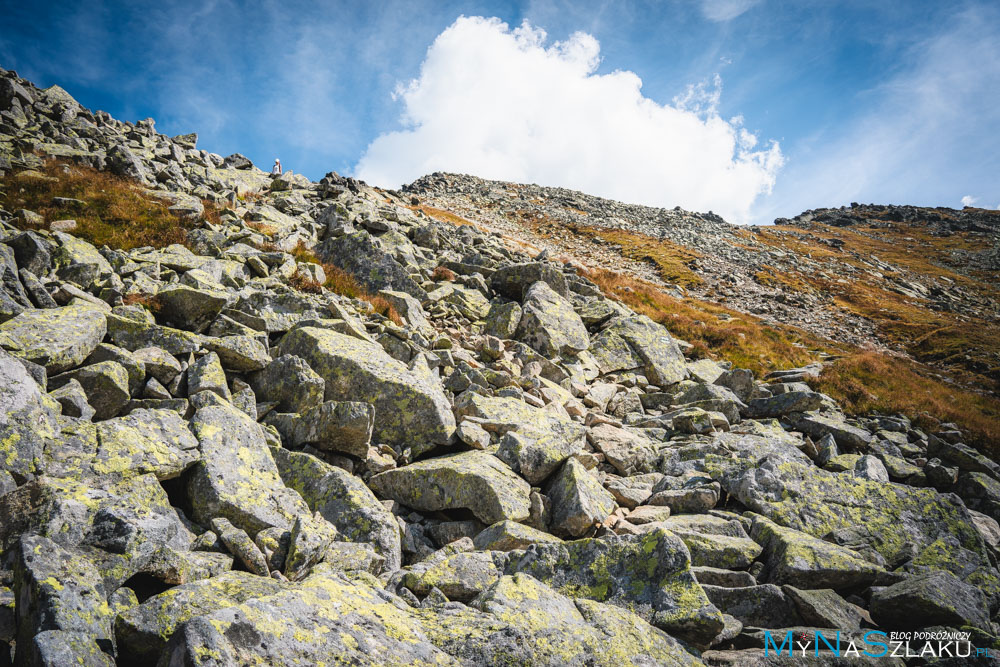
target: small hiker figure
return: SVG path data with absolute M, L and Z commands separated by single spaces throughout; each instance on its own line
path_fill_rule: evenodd
M 275 159 L 275 161 L 271 174 L 274 175 L 282 175 L 282 167 L 279 159 Z

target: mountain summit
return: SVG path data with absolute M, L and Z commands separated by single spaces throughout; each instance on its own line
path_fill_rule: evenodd
M 769 227 L 735 227 L 713 214 L 632 206 L 559 189 L 433 173 L 396 192 L 330 173 L 317 183 L 294 173 L 267 174 L 239 153 L 225 157 L 197 148 L 197 135 L 164 136 L 150 119 L 130 124 L 84 108 L 57 85 L 42 91 L 13 72 L 0 74 L 0 665 L 164 665 L 768 665 L 806 634 L 815 660 L 833 663 L 842 648 L 878 654 L 889 632 L 933 631 L 958 656 L 998 650 L 1000 526 L 996 212 L 867 205 L 812 211 Z

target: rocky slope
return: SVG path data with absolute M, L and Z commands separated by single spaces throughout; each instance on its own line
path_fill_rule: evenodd
M 957 378 L 975 386 L 985 384 L 995 396 L 1000 385 L 1000 211 L 865 205 L 808 211 L 792 219 L 778 219 L 776 227 L 736 227 L 713 215 L 624 204 L 564 189 L 490 181 L 469 176 L 437 173 L 421 178 L 404 189 L 424 205 L 456 213 L 488 228 L 514 234 L 536 246 L 598 266 L 612 266 L 689 295 L 715 301 L 775 323 L 795 325 L 820 336 L 845 343 L 890 348 L 946 370 L 961 371 Z
M 385 192 L 331 173 L 317 184 L 292 174 L 272 179 L 237 154 L 226 158 L 197 149 L 195 136 L 164 137 L 150 121 L 128 124 L 82 108 L 58 87 L 43 90 L 0 70 L 0 169 L 9 177 L 5 203 L 97 168 L 135 180 L 135 193 L 168 200 L 185 243 L 96 248 L 66 211 L 85 211 L 96 202 L 52 200 L 48 216 L 3 205 L 0 222 L 0 648 L 0 665 L 454 664 L 459 665 L 775 665 L 764 653 L 766 633 L 863 632 L 946 628 L 969 632 L 976 647 L 995 644 L 1000 603 L 1000 466 L 963 443 L 960 431 L 925 432 L 900 416 L 846 417 L 834 401 L 802 384 L 803 368 L 762 379 L 727 363 L 684 358 L 685 343 L 603 293 L 570 265 L 523 252 L 522 240 L 432 219 L 406 194 Z M 706 257 L 729 253 L 719 219 L 676 212 L 705 230 L 689 240 Z

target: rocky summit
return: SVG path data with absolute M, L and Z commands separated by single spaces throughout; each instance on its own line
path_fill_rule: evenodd
M 867 632 L 963 632 L 973 647 L 997 648 L 1000 605 L 1000 468 L 956 426 L 911 415 L 853 410 L 810 383 L 830 357 L 765 375 L 684 338 L 599 281 L 586 255 L 569 262 L 531 246 L 542 225 L 563 225 L 561 251 L 588 242 L 592 259 L 612 256 L 627 270 L 634 236 L 607 242 L 594 229 L 642 234 L 674 246 L 632 266 L 665 292 L 709 287 L 663 279 L 670 256 L 724 274 L 750 253 L 786 281 L 793 266 L 819 277 L 834 259 L 780 251 L 752 235 L 789 234 L 791 229 L 738 231 L 711 214 L 648 210 L 567 193 L 434 174 L 397 193 L 331 173 L 316 183 L 296 174 L 268 175 L 239 154 L 223 157 L 197 148 L 197 135 L 164 136 L 150 119 L 130 124 L 84 108 L 58 86 L 43 89 L 0 69 L 0 583 L 0 665 L 743 665 L 792 664 L 774 653 L 787 636 L 861 637 Z M 986 320 L 996 314 L 970 279 L 943 285 L 933 298 Z M 993 217 L 943 213 L 933 233 L 997 233 Z M 796 225 L 868 226 L 876 211 L 811 212 Z M 846 663 L 810 645 L 810 664 L 903 664 L 865 644 Z M 921 292 L 903 273 L 884 269 L 878 283 Z M 996 255 L 958 248 L 983 271 L 996 270 Z M 859 315 L 837 321 L 863 338 L 873 331 Z M 555 209 L 594 223 L 576 231 Z M 748 274 L 732 270 L 732 289 Z

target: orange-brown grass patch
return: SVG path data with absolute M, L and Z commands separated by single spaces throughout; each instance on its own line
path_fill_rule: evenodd
M 603 269 L 580 271 L 583 275 L 595 282 L 606 295 L 621 301 L 636 311 L 664 325 L 671 333 L 693 345 L 691 356 L 716 358 L 730 361 L 738 367 L 749 368 L 759 375 L 775 370 L 801 366 L 816 361 L 817 352 L 838 353 L 842 351 L 838 345 L 821 339 L 799 329 L 766 324 L 757 318 L 711 303 L 695 299 L 677 299 L 664 293 L 655 285 Z
M 41 169 L 47 178 L 24 178 L 13 172 L 5 175 L 0 183 L 0 189 L 7 194 L 2 203 L 9 210 L 24 208 L 38 213 L 46 219 L 41 228 L 48 229 L 49 223 L 62 219 L 73 219 L 78 223 L 73 235 L 98 246 L 106 245 L 124 250 L 145 246 L 160 248 L 176 243 L 186 243 L 187 231 L 195 225 L 171 213 L 166 203 L 144 195 L 140 186 L 133 181 L 85 166 L 66 164 L 49 159 Z M 82 200 L 84 204 L 55 204 L 54 197 Z
M 472 222 L 460 216 L 448 211 L 426 205 L 420 205 L 416 206 L 409 206 L 410 209 L 420 211 L 430 217 L 439 221 L 446 222 L 456 225 L 461 225 L 478 226 Z
M 269 237 L 273 237 L 277 230 L 275 227 L 259 221 L 244 221 L 247 227 L 254 230 L 263 235 Z
M 380 314 L 399 325 L 403 325 L 403 320 L 393 306 L 383 297 L 371 294 L 361 287 L 352 275 L 329 263 L 322 263 L 326 279 L 322 286 L 337 294 L 350 298 L 363 300 L 371 304 L 375 312 Z
M 222 225 L 221 216 L 221 211 L 216 203 L 207 199 L 201 199 L 204 209 L 203 218 L 214 225 Z
M 454 281 L 456 278 L 456 274 L 451 270 L 443 266 L 437 266 L 431 274 L 431 279 L 437 282 L 444 281 Z
M 548 238 L 569 231 L 576 235 L 586 238 L 598 238 L 617 247 L 622 255 L 629 259 L 647 263 L 654 267 L 664 281 L 689 287 L 703 284 L 704 280 L 687 265 L 701 256 L 698 252 L 663 239 L 659 239 L 619 229 L 607 229 L 598 227 L 563 223 L 546 218 L 530 211 L 522 211 L 518 213 L 520 222 L 544 238 Z
M 296 270 L 296 272 L 289 277 L 288 284 L 295 289 L 299 291 L 316 294 L 321 294 L 323 291 L 323 286 L 318 282 L 300 271 Z
M 163 306 L 157 295 L 142 293 L 133 293 L 122 296 L 122 302 L 124 306 L 139 305 L 155 314 L 159 312 Z
M 857 351 L 833 362 L 825 368 L 819 377 L 808 381 L 814 388 L 838 400 L 847 412 L 854 414 L 866 414 L 877 412 L 884 414 L 902 413 L 916 419 L 917 425 L 933 430 L 937 424 L 935 419 L 955 423 L 969 434 L 969 442 L 994 459 L 1000 458 L 1000 402 L 995 398 L 974 393 L 935 377 L 923 366 L 907 359 L 871 351 Z

